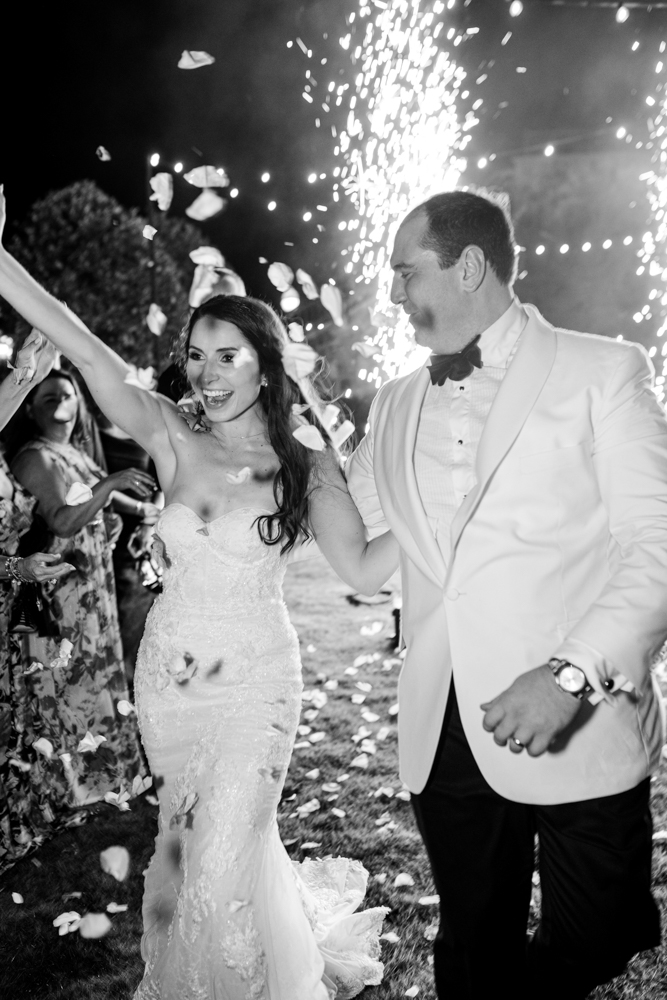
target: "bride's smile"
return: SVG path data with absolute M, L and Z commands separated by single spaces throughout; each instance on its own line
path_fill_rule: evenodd
M 187 376 L 196 398 L 202 403 L 207 417 L 213 422 L 227 422 L 245 416 L 253 423 L 257 422 L 259 431 L 263 425 L 258 402 L 260 390 L 260 368 L 257 353 L 235 324 L 208 316 L 196 323 L 193 329 L 188 350 L 187 367 Z M 244 422 L 244 434 L 250 428 Z

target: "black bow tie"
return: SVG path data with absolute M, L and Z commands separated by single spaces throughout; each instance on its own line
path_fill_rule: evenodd
M 442 386 L 447 378 L 453 381 L 460 381 L 468 377 L 473 371 L 475 367 L 481 369 L 483 365 L 481 353 L 478 344 L 481 335 L 477 335 L 465 348 L 454 354 L 431 355 L 429 370 L 432 384 Z

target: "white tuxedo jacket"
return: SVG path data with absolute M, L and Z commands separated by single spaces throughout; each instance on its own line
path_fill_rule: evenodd
M 413 457 L 420 410 L 430 378 L 426 367 L 382 386 L 371 408 L 369 431 L 347 466 L 348 485 L 370 531 L 387 523 L 400 543 L 403 586 L 403 630 L 407 651 L 399 682 L 399 747 L 401 776 L 412 792 L 422 791 L 432 767 L 453 672 L 463 725 L 476 761 L 489 784 L 506 799 L 550 805 L 613 794 L 635 786 L 658 764 L 664 736 L 660 694 L 648 666 L 667 635 L 667 422 L 651 388 L 653 372 L 645 352 L 639 345 L 556 329 L 528 305 L 529 321 L 485 423 L 476 458 L 476 483 L 453 519 L 450 564 L 446 565 L 428 523 L 415 478 Z M 590 650 L 590 663 L 580 662 L 599 689 L 603 678 L 619 672 L 635 684 L 635 692 L 614 694 L 612 703 L 584 704 L 572 727 L 541 757 L 512 754 L 483 729 L 481 705 L 507 688 L 518 675 L 568 651 L 569 636 L 577 641 L 578 651 Z

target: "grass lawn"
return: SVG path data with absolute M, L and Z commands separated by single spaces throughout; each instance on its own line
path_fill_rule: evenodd
M 352 607 L 344 598 L 350 592 L 319 557 L 292 564 L 287 575 L 286 596 L 301 642 L 306 690 L 326 693 L 328 702 L 319 708 L 306 699 L 302 722 L 312 730 L 298 739 L 308 745 L 295 749 L 279 815 L 281 832 L 292 858 L 342 854 L 362 860 L 371 874 L 366 904 L 391 906 L 384 930 L 398 935 L 398 942 L 384 942 L 385 983 L 362 994 L 370 1000 L 399 1000 L 411 986 L 419 986 L 419 997 L 434 999 L 429 939 L 435 928 L 437 906 L 418 902 L 435 891 L 409 803 L 395 794 L 402 789 L 397 770 L 396 717 L 389 712 L 396 700 L 397 665 L 388 644 L 393 631 L 390 604 Z M 129 1000 L 143 973 L 140 956 L 142 873 L 152 853 L 157 810 L 143 799 L 133 801 L 131 812 L 121 813 L 111 806 L 101 806 L 87 824 L 62 833 L 2 876 L 0 887 L 0 997 L 15 1000 Z M 591 995 L 598 1000 L 658 1000 L 665 997 L 667 955 L 664 948 L 635 959 L 627 975 Z M 110 915 L 112 929 L 99 940 L 85 940 L 77 933 L 60 937 L 51 922 L 62 911 L 103 912 L 109 902 L 128 905 L 127 911 Z M 132 859 L 129 877 L 120 883 L 101 871 L 98 852 L 114 844 L 125 845 Z M 656 840 L 654 855 L 655 894 L 667 926 L 667 840 Z M 667 760 L 653 782 L 655 830 L 667 829 Z M 415 884 L 396 888 L 393 883 L 398 873 L 409 873 Z M 362 653 L 376 659 L 359 665 L 356 673 L 347 672 Z M 316 798 L 320 808 L 302 815 L 296 810 Z M 363 751 L 369 759 L 366 769 L 350 765 Z M 351 739 L 363 725 L 369 732 L 354 743 Z M 326 736 L 313 744 L 307 738 L 318 731 Z M 21 893 L 25 903 L 15 904 L 11 892 Z M 374 741 L 364 749 L 363 738 Z

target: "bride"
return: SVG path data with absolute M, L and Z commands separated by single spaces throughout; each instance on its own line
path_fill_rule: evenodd
M 159 823 L 155 853 L 145 874 L 143 957 L 147 966 L 134 1000 L 323 1000 L 350 997 L 382 979 L 378 939 L 385 908 L 355 913 L 364 896 L 367 874 L 360 863 L 342 858 L 292 864 L 279 838 L 276 815 L 299 720 L 302 684 L 297 636 L 288 618 L 281 591 L 287 553 L 310 532 L 339 576 L 359 590 L 373 593 L 397 568 L 397 545 L 389 532 L 368 543 L 332 447 L 312 451 L 292 435 L 298 421 L 313 434 L 312 413 L 303 404 L 317 405 L 313 389 L 299 378 L 303 393 L 282 367 L 290 344 L 283 324 L 269 306 L 250 298 L 217 296 L 194 310 L 182 339 L 185 365 L 196 416 L 187 422 L 174 403 L 128 382 L 128 366 L 32 279 L 3 247 L 0 251 L 0 293 L 33 325 L 45 333 L 78 368 L 103 412 L 151 454 L 167 502 L 156 529 L 165 569 L 164 591 L 150 612 L 136 668 L 135 687 L 139 727 L 159 797 Z M 0 237 L 4 222 L 4 197 L 0 191 Z

